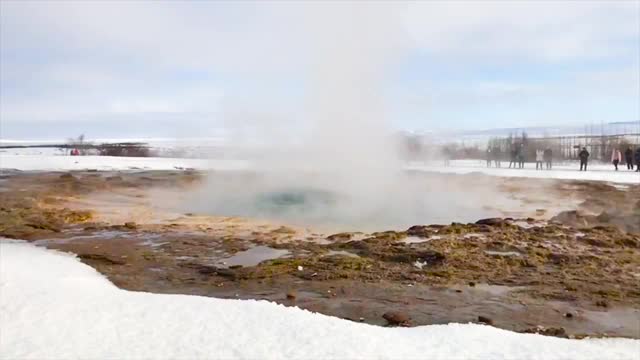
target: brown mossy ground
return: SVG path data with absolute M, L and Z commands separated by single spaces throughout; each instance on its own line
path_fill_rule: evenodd
M 17 173 L 3 176 L 5 180 L 0 196 L 0 236 L 29 240 L 41 238 L 54 233 L 58 233 L 77 224 L 89 223 L 93 218 L 93 211 L 87 210 L 71 209 L 65 206 L 69 200 L 87 195 L 96 192 L 107 192 L 122 188 L 135 188 L 142 189 L 157 186 L 178 187 L 198 182 L 202 176 L 194 172 L 189 171 L 178 173 L 152 172 L 141 174 L 130 174 L 126 176 L 91 172 L 43 173 Z

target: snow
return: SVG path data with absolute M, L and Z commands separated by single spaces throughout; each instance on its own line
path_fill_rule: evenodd
M 436 325 L 413 328 L 384 328 L 338 319 L 262 301 L 229 300 L 183 295 L 164 295 L 120 290 L 90 267 L 79 262 L 73 255 L 56 252 L 25 243 L 0 241 L 0 358 L 27 359 L 80 358 L 121 359 L 158 358 L 293 359 L 305 358 L 404 359 L 637 359 L 640 352 L 640 341 L 628 339 L 603 339 L 569 340 L 530 334 L 519 334 L 483 325 L 465 324 Z
M 622 166 L 619 165 L 620 170 L 616 172 L 611 164 L 602 164 L 590 163 L 586 172 L 579 171 L 579 164 L 570 163 L 566 164 L 555 164 L 552 170 L 535 170 L 535 163 L 526 163 L 524 169 L 508 169 L 509 162 L 502 161 L 502 168 L 486 168 L 486 160 L 456 160 L 451 162 L 451 167 L 445 167 L 440 163 L 434 163 L 412 162 L 407 166 L 407 170 L 459 174 L 480 173 L 493 176 L 504 177 L 518 177 L 552 179 L 566 179 L 596 181 L 604 181 L 614 183 L 640 184 L 640 174 L 634 171 L 627 170 L 626 165 Z
M 244 170 L 247 166 L 247 162 L 238 160 L 173 158 L 147 157 L 122 157 L 100 156 L 61 156 L 31 155 L 12 155 L 0 154 L 0 169 L 14 169 L 24 171 L 54 171 L 87 170 L 93 169 L 106 171 L 111 170 L 164 170 L 187 169 L 210 169 L 233 170 Z
M 41 154 L 19 155 L 0 153 L 0 169 L 14 169 L 24 171 L 45 171 L 96 170 L 163 170 L 186 169 L 211 170 L 244 170 L 250 168 L 250 162 L 245 160 L 148 157 L 141 158 L 131 157 L 85 156 L 66 156 Z M 614 171 L 612 165 L 604 164 L 589 164 L 589 172 L 578 172 L 579 164 L 555 164 L 553 170 L 535 170 L 535 164 L 527 163 L 524 169 L 508 169 L 508 162 L 503 162 L 503 167 L 498 169 L 493 167 L 487 169 L 485 160 L 457 160 L 451 162 L 451 167 L 445 167 L 439 162 L 435 163 L 415 162 L 407 164 L 406 170 L 459 174 L 480 173 L 492 176 L 586 180 L 595 181 L 603 181 L 622 184 L 640 184 L 640 174 L 636 172 L 627 170 L 625 166 L 620 166 L 620 171 Z

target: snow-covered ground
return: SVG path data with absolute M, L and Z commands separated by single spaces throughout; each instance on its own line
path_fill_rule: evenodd
M 85 170 L 93 169 L 98 170 L 164 170 L 187 169 L 209 169 L 232 170 L 241 170 L 247 168 L 247 162 L 238 160 L 173 158 L 146 157 L 142 158 L 128 157 L 92 156 L 14 155 L 0 154 L 0 169 L 12 169 L 24 171 L 52 171 Z
M 86 170 L 90 169 L 101 170 L 172 170 L 176 169 L 225 170 L 239 170 L 246 169 L 251 166 L 249 162 L 244 160 L 220 159 L 164 158 L 154 157 L 139 158 L 129 157 L 83 156 L 33 155 L 16 155 L 0 153 L 0 169 L 13 169 L 25 171 L 49 171 Z M 493 176 L 589 180 L 594 181 L 605 181 L 615 183 L 640 183 L 640 174 L 626 169 L 626 167 L 620 166 L 620 171 L 614 171 L 612 165 L 595 163 L 589 164 L 588 172 L 579 172 L 579 164 L 555 164 L 553 170 L 535 170 L 535 164 L 527 163 L 524 169 L 508 169 L 508 163 L 504 163 L 502 168 L 487 168 L 484 160 L 456 160 L 451 162 L 451 166 L 445 168 L 441 162 L 413 162 L 408 164 L 406 168 L 410 170 L 446 173 L 466 174 L 477 172 Z
M 552 170 L 535 170 L 535 163 L 526 163 L 524 169 L 508 169 L 509 162 L 502 162 L 502 167 L 498 168 L 492 167 L 487 169 L 485 160 L 453 160 L 449 167 L 444 167 L 442 162 L 416 162 L 410 163 L 406 168 L 410 170 L 460 174 L 479 173 L 493 176 L 508 177 L 544 178 L 561 179 L 569 179 L 612 182 L 613 183 L 623 183 L 640 184 L 640 173 L 632 171 L 626 169 L 626 165 L 619 165 L 620 170 L 616 172 L 612 164 L 590 163 L 588 166 L 588 171 L 584 172 L 579 171 L 579 164 L 575 163 L 555 164 Z
M 0 248 L 0 357 L 4 359 L 141 358 L 308 359 L 350 358 L 359 359 L 637 359 L 640 354 L 640 341 L 627 339 L 603 339 L 569 340 L 530 334 L 520 334 L 482 325 L 466 324 L 433 325 L 414 328 L 385 328 L 356 323 L 262 301 L 229 300 L 183 295 L 163 295 L 120 290 L 90 267 L 79 262 L 74 256 L 40 248 L 26 243 L 1 240 Z

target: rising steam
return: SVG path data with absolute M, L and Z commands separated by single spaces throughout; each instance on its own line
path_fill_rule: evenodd
M 305 34 L 307 60 L 305 66 L 303 112 L 296 121 L 304 124 L 299 141 L 292 143 L 273 138 L 265 143 L 273 145 L 249 154 L 253 170 L 250 174 L 215 173 L 210 176 L 206 188 L 188 204 L 189 210 L 219 215 L 233 215 L 270 218 L 308 225 L 327 226 L 342 229 L 383 229 L 441 220 L 434 204 L 443 197 L 440 190 L 427 188 L 423 178 L 416 179 L 403 171 L 390 128 L 385 105 L 387 81 L 405 52 L 405 39 L 398 9 L 388 4 L 369 2 L 339 3 L 305 3 L 304 24 L 300 30 Z M 278 127 L 290 127 L 291 119 L 282 118 L 280 122 L 271 121 L 264 134 L 280 134 Z M 259 114 L 253 109 L 243 113 L 273 120 L 273 115 Z M 440 184 L 439 188 L 446 187 L 444 182 L 431 181 L 432 185 Z M 464 195 L 464 201 L 474 198 Z

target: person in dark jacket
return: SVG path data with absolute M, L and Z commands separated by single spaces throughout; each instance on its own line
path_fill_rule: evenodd
M 524 168 L 525 162 L 525 151 L 524 144 L 521 144 L 518 150 L 518 156 L 517 156 L 519 164 L 519 168 L 522 169 Z
M 635 152 L 635 160 L 637 168 L 636 172 L 640 172 L 640 147 L 638 147 Z
M 500 148 L 498 147 L 494 147 L 492 151 L 492 153 L 496 168 L 500 168 L 501 166 L 501 155 Z
M 445 147 L 442 151 L 443 158 L 445 167 L 449 167 L 450 165 L 450 161 L 452 157 L 452 151 L 447 147 Z
M 624 155 L 624 159 L 626 163 L 627 167 L 627 169 L 632 170 L 633 170 L 633 150 L 629 146 L 625 151 Z
M 587 171 L 587 169 L 588 159 L 590 155 L 585 146 L 579 153 L 580 163 L 580 171 Z
M 517 158 L 518 152 L 516 148 L 511 149 L 510 158 L 509 168 L 513 167 L 516 168 Z
M 489 146 L 486 150 L 486 161 L 487 167 L 491 167 L 492 162 L 493 158 L 493 155 L 492 150 Z
M 546 163 L 546 168 L 547 170 L 551 170 L 552 168 L 552 161 L 553 153 L 551 148 L 548 148 L 544 150 L 544 160 Z

